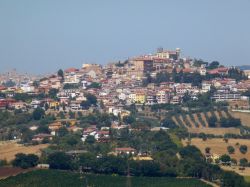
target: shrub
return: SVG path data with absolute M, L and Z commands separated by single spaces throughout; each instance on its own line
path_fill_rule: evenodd
M 225 154 L 221 156 L 219 160 L 223 163 L 222 164 L 228 165 L 230 163 L 231 159 L 229 155 Z
M 228 146 L 227 149 L 229 154 L 233 154 L 235 151 L 234 147 L 232 146 Z
M 240 158 L 240 166 L 246 167 L 248 164 L 248 160 L 246 158 L 242 158 L 241 160 Z
M 72 168 L 71 158 L 70 156 L 65 154 L 64 152 L 57 152 L 50 154 L 48 157 L 48 164 L 49 164 L 51 169 L 60 169 L 67 170 Z
M 15 159 L 13 160 L 12 165 L 16 167 L 20 167 L 24 169 L 36 166 L 38 164 L 38 160 L 39 160 L 38 156 L 37 156 L 33 154 L 28 154 L 28 155 L 21 153 L 19 153 L 15 155 Z
M 249 148 L 245 145 L 241 145 L 239 149 L 242 154 L 246 154 L 246 153 L 248 149 Z

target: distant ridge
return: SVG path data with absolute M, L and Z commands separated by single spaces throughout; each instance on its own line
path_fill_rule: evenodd
M 236 66 L 240 69 L 243 70 L 250 70 L 250 65 L 244 65 L 240 66 Z

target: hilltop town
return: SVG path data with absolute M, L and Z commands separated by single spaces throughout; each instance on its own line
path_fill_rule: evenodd
M 236 102 L 241 103 L 241 101 L 247 105 L 237 106 L 249 109 L 248 102 L 249 97 L 241 95 L 250 88 L 249 71 L 242 71 L 235 67 L 226 67 L 216 61 L 209 63 L 200 60 L 180 57 L 180 48 L 172 51 L 160 49 L 154 54 L 144 55 L 127 59 L 123 62 L 110 63 L 104 66 L 96 64 L 83 64 L 81 68 L 70 68 L 59 71 L 52 75 L 35 80 L 24 76 L 18 79 L 10 76 L 2 78 L 0 90 L 6 97 L 1 99 L 0 104 L 1 107 L 13 107 L 16 109 L 24 109 L 31 105 L 33 109 L 39 106 L 43 107 L 46 102 L 50 108 L 57 107 L 60 111 L 63 104 L 67 110 L 82 110 L 84 107 L 83 103 L 86 99 L 86 93 L 94 95 L 100 103 L 104 104 L 106 111 L 117 116 L 121 112 L 124 107 L 132 104 L 141 105 L 170 104 L 182 104 L 184 96 L 189 96 L 193 100 L 197 100 L 199 94 L 206 93 L 214 88 L 216 90 L 213 94 L 211 98 L 217 102 L 223 101 Z M 34 96 L 32 102 L 16 102 L 20 100 L 14 98 L 19 94 L 26 94 L 30 96 Z M 44 94 L 44 98 L 39 100 L 36 96 Z M 53 98 L 49 97 L 53 94 Z
M 160 47 L 153 54 L 141 55 L 105 65 L 93 64 L 84 64 L 80 67 L 70 67 L 64 70 L 60 69 L 53 74 L 37 78 L 33 76 L 23 75 L 18 75 L 14 72 L 0 76 L 0 139 L 4 142 L 11 142 L 9 147 L 5 145 L 4 150 L 0 155 L 1 165 L 11 164 L 18 167 L 27 168 L 35 166 L 42 168 L 63 169 L 84 172 L 141 176 L 179 176 L 202 178 L 220 184 L 224 175 L 223 170 L 213 165 L 224 167 L 230 166 L 248 167 L 250 156 L 247 150 L 250 133 L 249 113 L 250 109 L 250 75 L 249 70 L 242 70 L 237 67 L 228 67 L 216 61 L 209 62 L 199 59 L 183 57 L 179 48 L 175 50 L 166 50 Z M 26 163 L 29 156 L 22 153 L 34 153 L 38 155 L 36 163 Z M 237 138 L 237 145 L 232 144 L 230 149 L 228 143 L 229 138 Z M 219 148 L 212 144 L 213 140 L 220 142 Z M 18 148 L 17 143 L 29 147 Z M 208 146 L 203 146 L 206 141 Z M 231 176 L 238 177 L 235 173 Z M 233 153 L 238 154 L 237 158 Z

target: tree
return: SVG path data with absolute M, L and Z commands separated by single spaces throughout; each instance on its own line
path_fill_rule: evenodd
M 47 111 L 49 108 L 49 104 L 47 103 L 45 103 L 44 106 L 45 111 Z
M 78 161 L 79 165 L 80 165 L 84 168 L 87 169 L 91 169 L 94 165 L 95 167 L 96 161 L 96 156 L 92 153 L 91 153 L 87 152 L 89 153 L 84 153 L 79 156 L 79 163 Z
M 58 115 L 61 119 L 65 119 L 65 115 L 63 111 L 60 111 Z
M 86 93 L 86 97 L 87 99 L 90 103 L 92 105 L 96 106 L 97 102 L 97 100 L 96 96 L 93 95 L 88 93 L 87 95 Z
M 57 75 L 63 79 L 64 79 L 64 73 L 62 69 L 59 69 L 57 73 Z
M 75 119 L 75 112 L 72 112 L 70 109 L 69 114 L 70 119 Z
M 208 120 L 208 123 L 209 127 L 216 127 L 217 118 L 215 116 L 211 116 Z
M 20 167 L 24 169 L 36 166 L 38 164 L 38 160 L 39 160 L 38 156 L 37 156 L 33 154 L 28 154 L 28 155 L 21 153 L 19 153 L 15 155 L 15 159 L 13 160 L 12 165 L 16 167 Z
M 57 98 L 57 94 L 59 90 L 54 88 L 52 88 L 50 89 L 48 94 L 50 98 L 55 99 Z
M 227 165 L 230 163 L 231 159 L 229 155 L 225 154 L 221 156 L 219 160 L 224 164 Z
M 232 146 L 228 146 L 227 149 L 229 154 L 233 154 L 235 151 L 234 147 Z
M 225 118 L 223 116 L 220 120 L 221 127 L 234 127 L 241 126 L 241 120 L 239 119 L 234 118 L 230 117 L 231 118 Z
M 67 135 L 68 133 L 69 135 L 69 133 L 66 127 L 62 127 L 58 130 L 57 134 L 59 137 L 63 137 Z
M 68 170 L 72 168 L 72 165 L 71 158 L 68 154 L 67 156 L 64 152 L 57 152 L 50 154 L 48 157 L 48 164 L 49 164 L 51 169 L 57 169 Z
M 20 130 L 21 132 L 21 139 L 23 143 L 28 143 L 32 140 L 33 134 L 33 133 L 29 128 L 25 127 L 24 127 Z
M 233 165 L 237 165 L 237 160 L 233 158 L 232 157 L 231 162 Z
M 248 147 L 245 145 L 241 145 L 239 149 L 242 154 L 246 154 L 247 150 L 248 152 Z
M 162 122 L 162 126 L 164 127 L 171 128 L 177 128 L 177 127 L 174 121 L 170 118 L 165 118 L 166 119 Z
M 208 69 L 215 69 L 219 67 L 220 63 L 218 61 L 214 61 L 210 63 L 208 67 Z
M 240 166 L 246 167 L 248 164 L 248 160 L 246 158 L 242 158 L 241 160 L 240 158 Z
M 86 101 L 82 101 L 81 104 L 80 104 L 83 109 L 90 109 L 88 108 L 92 105 L 91 104 L 87 99 Z
M 199 133 L 199 136 L 198 137 L 202 139 L 204 141 L 208 140 L 207 139 L 207 135 L 204 133 Z
M 38 133 L 42 133 L 49 134 L 50 132 L 50 128 L 49 130 L 48 126 L 44 125 L 41 125 L 37 128 L 36 133 L 40 134 Z
M 166 82 L 170 80 L 170 78 L 169 74 L 168 74 L 164 72 L 161 72 L 156 74 L 156 78 L 155 82 L 157 83 Z M 151 79 L 150 79 L 151 81 L 153 80 Z
M 211 148 L 210 147 L 206 147 L 205 149 L 205 153 L 208 154 L 210 154 Z
M 129 116 L 125 116 L 123 119 L 123 123 L 124 122 L 127 124 L 131 124 L 135 122 L 136 120 L 134 116 L 130 115 Z
M 87 137 L 85 141 L 86 143 L 91 144 L 95 143 L 95 137 L 91 135 L 87 136 Z
M 34 120 L 40 120 L 43 116 L 44 118 L 45 112 L 42 108 L 38 107 L 33 111 L 33 114 L 32 115 Z

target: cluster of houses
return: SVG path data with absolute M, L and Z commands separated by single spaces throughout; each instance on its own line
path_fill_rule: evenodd
M 123 62 L 111 63 L 103 66 L 96 64 L 83 64 L 80 69 L 74 68 L 70 68 L 63 71 L 63 76 L 59 74 L 48 76 L 37 81 L 25 79 L 13 87 L 0 86 L 0 91 L 6 94 L 7 98 L 0 98 L 0 107 L 4 107 L 9 106 L 15 109 L 35 108 L 38 106 L 43 106 L 47 102 L 47 107 L 60 110 L 82 110 L 82 102 L 86 101 L 86 92 L 95 95 L 99 101 L 103 103 L 107 112 L 113 113 L 115 115 L 127 115 L 127 111 L 124 110 L 124 106 L 133 104 L 144 105 L 164 104 L 169 103 L 174 104 L 178 104 L 182 103 L 182 99 L 185 94 L 189 94 L 192 99 L 197 99 L 198 94 L 208 92 L 212 86 L 218 89 L 212 98 L 217 102 L 222 101 L 237 101 L 248 100 L 247 96 L 242 98 L 241 93 L 250 89 L 250 81 L 246 80 L 238 82 L 235 79 L 215 78 L 210 81 L 203 81 L 201 87 L 194 86 L 190 83 L 163 82 L 159 84 L 151 83 L 143 87 L 143 82 L 148 74 L 154 79 L 159 72 L 166 72 L 170 73 L 175 69 L 177 73 L 181 71 L 184 73 L 198 73 L 201 75 L 211 74 L 227 75 L 229 70 L 227 67 L 219 67 L 211 70 L 207 69 L 205 64 L 198 66 L 193 65 L 194 60 L 187 58 L 180 58 L 180 48 L 172 51 L 160 49 L 159 48 L 155 54 L 145 55 L 129 59 Z M 13 96 L 17 93 L 26 93 L 31 95 L 48 94 L 51 89 L 57 90 L 57 100 L 45 99 L 41 100 L 35 99 L 28 103 L 13 100 Z

